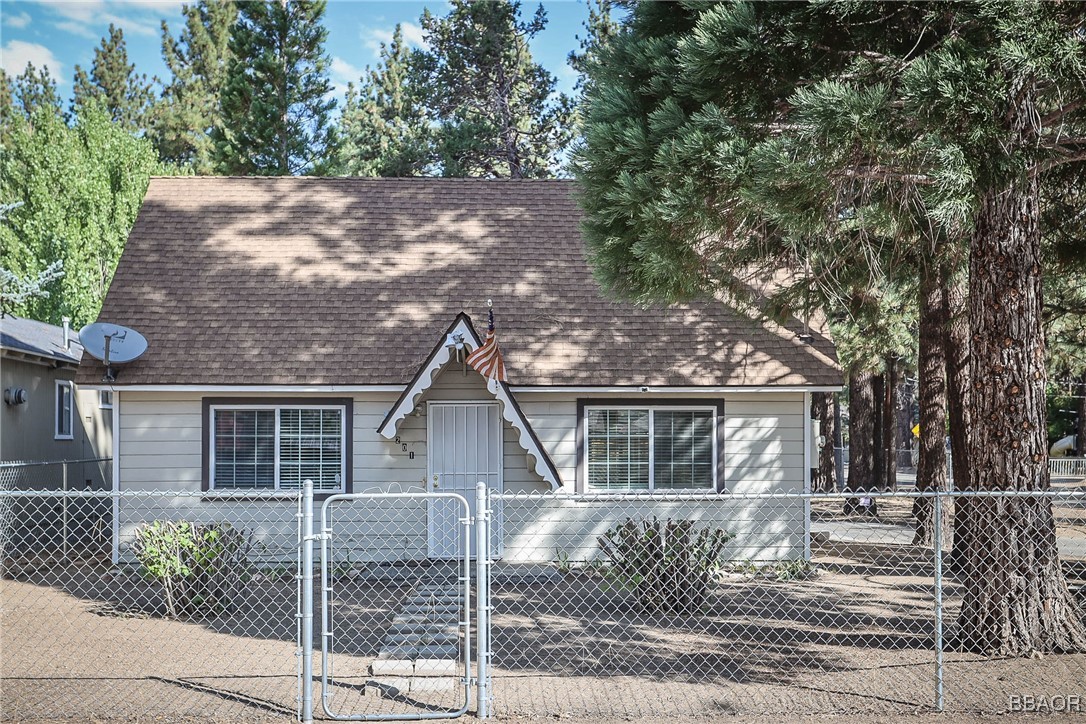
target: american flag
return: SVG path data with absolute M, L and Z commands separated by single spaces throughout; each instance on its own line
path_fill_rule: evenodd
M 506 372 L 504 363 L 495 334 L 494 316 L 492 308 L 489 312 L 488 329 L 484 343 L 474 351 L 466 358 L 466 362 L 491 382 L 506 382 Z

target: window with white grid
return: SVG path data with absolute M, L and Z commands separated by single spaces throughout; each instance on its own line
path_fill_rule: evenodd
M 341 406 L 247 406 L 241 407 L 211 406 L 211 434 L 210 488 L 221 490 L 272 489 L 291 490 L 300 488 L 306 479 L 313 479 L 315 491 L 338 492 L 344 489 L 346 454 L 344 428 L 345 408 Z
M 716 410 L 712 408 L 633 408 L 585 407 L 585 458 L 587 490 L 601 492 L 716 490 Z

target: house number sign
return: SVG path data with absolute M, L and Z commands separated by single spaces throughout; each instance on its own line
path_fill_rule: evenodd
M 399 435 L 394 438 L 394 443 L 400 448 L 400 452 L 407 453 L 409 459 L 413 460 L 415 457 L 415 453 L 413 450 L 409 450 L 409 443 L 403 441 Z

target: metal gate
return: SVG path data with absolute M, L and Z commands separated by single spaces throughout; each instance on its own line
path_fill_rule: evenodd
M 312 488 L 307 482 L 303 496 L 302 575 L 300 619 L 302 648 L 301 721 L 312 722 L 315 707 L 314 684 L 319 674 L 320 710 L 325 718 L 342 721 L 396 721 L 458 718 L 475 704 L 478 717 L 485 718 L 489 707 L 487 657 L 477 657 L 476 651 L 486 651 L 489 608 L 485 605 L 489 563 L 486 488 L 480 483 L 473 506 L 460 494 L 443 492 L 338 494 L 327 497 L 320 506 L 319 527 L 315 532 Z M 438 560 L 429 558 L 428 532 L 435 510 L 445 521 L 455 521 L 457 538 L 456 555 Z M 319 635 L 314 638 L 315 616 L 319 616 Z M 472 549 L 485 551 L 473 560 Z M 319 541 L 319 560 L 313 549 Z M 484 513 L 473 517 L 473 508 Z

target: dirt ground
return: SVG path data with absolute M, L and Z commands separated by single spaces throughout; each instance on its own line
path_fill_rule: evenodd
M 813 550 L 816 571 L 806 578 L 755 570 L 734 571 L 723 578 L 701 614 L 685 617 L 649 616 L 634 609 L 628 594 L 612 589 L 600 575 L 547 569 L 537 575 L 496 579 L 494 590 L 494 708 L 498 721 L 556 720 L 600 724 L 620 721 L 707 720 L 724 715 L 773 717 L 772 721 L 891 720 L 927 721 L 936 703 L 930 553 L 907 546 L 881 546 L 824 541 Z M 298 662 L 296 655 L 294 578 L 281 572 L 256 579 L 235 615 L 195 622 L 162 620 L 156 589 L 133 574 L 118 572 L 105 564 L 13 570 L 0 584 L 0 718 L 12 721 L 289 721 L 296 709 Z M 945 722 L 1000 715 L 1003 722 L 1026 704 L 1067 707 L 1068 696 L 1086 705 L 1086 656 L 1049 656 L 1039 659 L 994 660 L 948 651 L 945 655 Z M 450 694 L 384 699 L 364 682 L 391 616 L 410 588 L 406 583 L 347 577 L 338 582 L 335 638 L 337 686 L 332 701 L 341 713 L 408 713 L 448 705 Z M 951 579 L 947 587 L 948 628 L 953 620 L 958 585 Z
M 909 500 L 885 501 L 877 519 L 841 515 L 838 504 L 812 502 L 812 519 L 822 527 L 811 548 L 813 568 L 778 569 L 736 565 L 722 576 L 699 614 L 686 616 L 651 615 L 639 610 L 629 592 L 618 590 L 595 570 L 535 566 L 527 575 L 506 575 L 496 568 L 493 592 L 493 691 L 495 721 L 642 722 L 673 720 L 708 721 L 725 715 L 766 722 L 889 721 L 929 722 L 1021 721 L 1039 711 L 1086 722 L 1086 655 L 1002 660 L 945 650 L 943 714 L 937 714 L 932 551 L 878 539 L 883 532 L 908 526 L 912 514 Z M 186 724 L 211 721 L 292 721 L 297 707 L 299 672 L 295 619 L 297 588 L 292 570 L 265 571 L 253 579 L 231 614 L 195 621 L 164 620 L 160 591 L 134 573 L 99 560 L 60 564 L 29 561 L 8 567 L 0 584 L 0 721 L 130 721 Z M 408 714 L 458 708 L 462 690 L 382 697 L 369 682 L 368 667 L 378 653 L 392 617 L 415 583 L 439 570 L 420 567 L 404 577 L 388 579 L 346 570 L 333 581 L 334 710 L 347 714 Z M 1086 539 L 1086 504 L 1056 505 L 1060 539 Z M 944 591 L 946 635 L 951 638 L 962 589 L 950 573 Z M 1071 589 L 1086 593 L 1086 560 L 1064 557 Z M 835 534 L 838 524 L 860 530 L 860 541 Z

